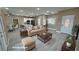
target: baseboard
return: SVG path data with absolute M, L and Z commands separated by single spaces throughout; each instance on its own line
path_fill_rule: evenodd
M 64 34 L 68 34 L 69 33 L 65 33 L 60 31 L 55 31 L 58 33 Z
M 62 33 L 61 31 L 57 31 L 55 32 Z

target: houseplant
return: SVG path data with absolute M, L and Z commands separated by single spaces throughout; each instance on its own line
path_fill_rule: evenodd
M 68 35 L 66 39 L 66 45 L 67 47 L 71 47 L 72 43 L 73 43 L 73 39 L 71 35 Z

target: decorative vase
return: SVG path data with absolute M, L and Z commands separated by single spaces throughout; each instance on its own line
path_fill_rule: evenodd
M 69 47 L 71 47 L 71 43 L 67 42 L 66 41 L 66 46 Z

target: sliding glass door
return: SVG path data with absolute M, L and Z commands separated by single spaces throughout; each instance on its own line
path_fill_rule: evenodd
M 72 29 L 74 20 L 74 15 L 69 15 L 67 16 L 63 16 L 62 19 L 61 32 L 65 33 L 70 34 L 72 33 Z
M 56 30 L 56 17 L 49 16 L 47 19 L 48 21 L 48 29 L 52 30 Z

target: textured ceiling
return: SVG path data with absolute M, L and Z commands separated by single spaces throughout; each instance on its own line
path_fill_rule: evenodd
M 73 7 L 9 7 L 9 9 L 8 9 L 10 13 L 14 14 L 12 15 L 16 15 L 29 16 L 33 16 L 45 14 L 53 14 L 63 10 L 70 9 Z M 36 9 L 39 8 L 39 10 Z

